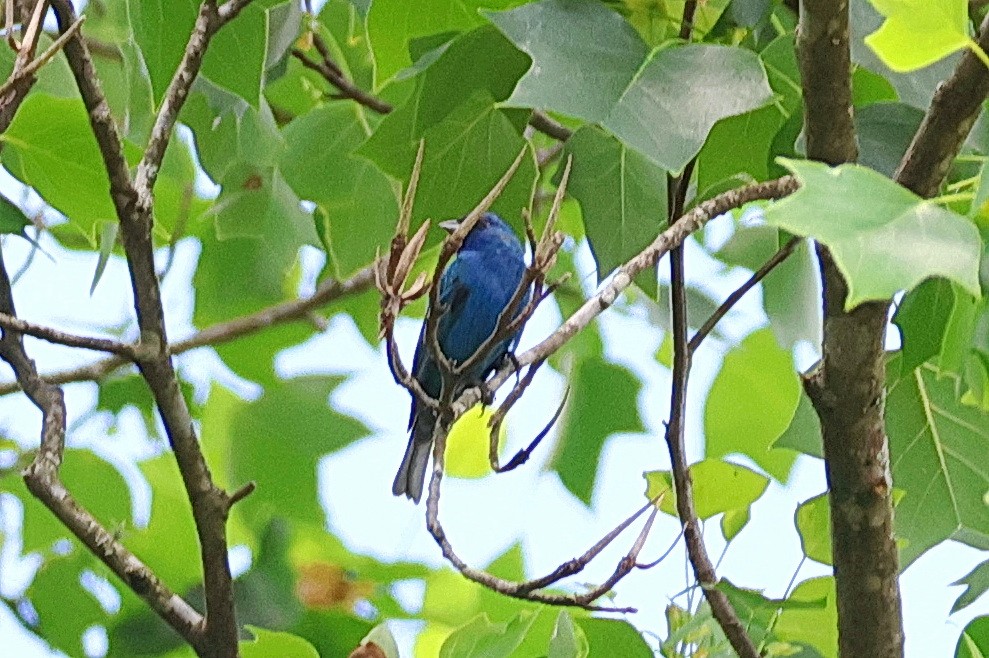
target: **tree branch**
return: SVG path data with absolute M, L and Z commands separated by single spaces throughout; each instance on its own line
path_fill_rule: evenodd
M 0 327 L 36 337 L 52 343 L 92 350 L 112 353 L 127 359 L 132 360 L 136 358 L 137 351 L 134 345 L 110 339 L 74 335 L 49 327 L 29 322 L 0 311 Z
M 842 656 L 868 656 L 872 658 L 897 658 L 903 655 L 903 628 L 898 576 L 898 555 L 893 533 L 892 490 L 884 412 L 885 357 L 884 344 L 888 302 L 869 302 L 846 312 L 847 284 L 826 248 L 818 247 L 824 293 L 823 357 L 818 370 L 805 379 L 806 388 L 821 421 L 831 511 L 834 573 L 837 593 L 839 651 Z M 804 92 L 807 157 L 835 165 L 856 160 L 857 151 L 852 102 L 848 0 L 801 0 L 797 47 Z
M 336 98 L 350 99 L 367 108 L 380 114 L 389 114 L 394 110 L 394 106 L 375 95 L 359 87 L 350 80 L 334 59 L 321 35 L 315 31 L 311 32 L 313 44 L 320 56 L 319 60 L 310 57 L 300 48 L 292 48 L 291 53 L 303 66 L 319 74 L 332 86 L 337 89 Z M 535 110 L 530 117 L 529 124 L 535 129 L 557 140 L 566 141 L 573 134 L 569 129 L 555 121 L 543 112 Z
M 209 326 L 187 338 L 170 344 L 169 354 L 176 355 L 202 347 L 220 345 L 283 323 L 305 319 L 310 313 L 340 298 L 360 293 L 370 288 L 373 280 L 372 268 L 368 266 L 342 282 L 334 280 L 323 283 L 312 296 L 284 302 L 241 317 Z M 113 357 L 80 367 L 44 375 L 44 379 L 50 383 L 61 384 L 83 381 L 99 381 L 128 363 L 128 359 Z M 20 389 L 16 381 L 0 384 L 0 396 L 16 392 Z
M 750 185 L 725 192 L 696 206 L 660 234 L 650 245 L 623 265 L 555 331 L 538 344 L 518 356 L 518 364 L 524 366 L 547 358 L 614 303 L 621 293 L 631 285 L 635 276 L 647 268 L 655 266 L 659 259 L 713 218 L 752 201 L 779 199 L 789 195 L 798 188 L 798 183 L 792 175 Z M 481 388 L 469 388 L 455 402 L 453 409 L 455 414 L 460 415 L 496 390 L 514 373 L 514 365 L 506 364 Z
M 78 503 L 61 481 L 59 471 L 63 459 L 66 424 L 66 409 L 62 390 L 38 376 L 35 366 L 24 349 L 20 333 L 13 323 L 5 322 L 0 343 L 0 357 L 11 366 L 22 389 L 43 415 L 40 447 L 33 462 L 23 474 L 27 488 L 97 557 L 179 634 L 194 647 L 199 647 L 203 637 L 203 617 L 182 598 L 169 590 L 147 566 L 131 553 L 87 510 Z M 10 282 L 0 252 L 0 311 L 5 319 L 16 318 Z
M 140 337 L 141 348 L 137 364 L 155 399 L 190 501 L 200 544 L 206 602 L 205 640 L 197 652 L 210 658 L 236 658 L 238 634 L 226 537 L 226 522 L 231 503 L 229 495 L 215 485 L 202 453 L 187 404 L 182 396 L 171 360 L 165 328 L 161 294 L 155 267 L 152 237 L 153 211 L 152 188 L 177 116 L 200 67 L 210 37 L 249 3 L 244 0 L 232 0 L 218 8 L 214 0 L 204 0 L 180 66 L 173 78 L 153 128 L 151 141 L 139 166 L 136 181 L 132 181 L 123 152 L 122 143 L 84 40 L 77 33 L 66 42 L 65 51 L 90 120 L 110 181 L 110 192 L 120 224 L 120 232 L 129 268 Z M 52 0 L 61 32 L 65 33 L 76 18 L 68 0 Z
M 798 237 L 792 238 L 756 271 L 745 283 L 730 294 L 726 299 L 697 331 L 688 343 L 689 352 L 693 354 L 718 323 L 745 295 L 791 255 L 802 240 Z

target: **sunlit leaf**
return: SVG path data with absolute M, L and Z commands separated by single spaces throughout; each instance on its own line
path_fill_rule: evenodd
M 811 236 L 827 246 L 849 285 L 846 307 L 850 309 L 865 301 L 888 299 L 900 290 L 912 288 L 930 276 L 943 276 L 958 282 L 975 296 L 979 294 L 978 266 L 980 241 L 975 226 L 967 219 L 923 199 L 872 170 L 856 165 L 843 165 L 834 169 L 818 162 L 788 160 L 783 163 L 801 180 L 801 187 L 796 193 L 768 207 L 765 212 L 766 220 L 795 234 Z M 876 262 L 885 263 L 884 268 L 873 267 Z

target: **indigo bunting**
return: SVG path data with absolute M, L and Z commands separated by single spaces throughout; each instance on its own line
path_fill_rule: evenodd
M 454 260 L 442 274 L 438 296 L 444 310 L 437 324 L 437 341 L 445 357 L 457 363 L 462 363 L 471 357 L 496 329 L 499 316 L 508 305 L 519 285 L 525 269 L 523 248 L 512 229 L 495 214 L 489 212 L 482 216 L 465 238 Z M 428 407 L 420 408 L 413 394 L 409 426 L 411 433 L 407 449 L 393 485 L 393 494 L 406 496 L 418 503 L 421 497 L 431 451 L 436 412 Z M 454 397 L 473 386 L 479 385 L 517 343 L 518 331 L 494 346 L 468 370 L 456 377 Z M 428 312 L 420 334 L 413 362 L 412 374 L 430 398 L 440 398 L 442 385 L 441 371 L 425 341 Z M 439 223 L 442 228 L 451 231 L 456 229 L 458 220 Z M 515 312 L 516 317 L 530 297 L 528 290 Z

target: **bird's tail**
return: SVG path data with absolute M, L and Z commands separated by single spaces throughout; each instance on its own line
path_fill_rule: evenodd
M 416 503 L 420 501 L 422 494 L 430 456 L 432 451 L 432 437 L 435 420 L 434 414 L 427 411 L 417 415 L 403 460 L 393 484 L 392 493 L 397 496 L 405 495 Z

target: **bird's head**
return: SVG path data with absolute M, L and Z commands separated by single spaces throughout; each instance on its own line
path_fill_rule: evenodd
M 475 224 L 464 240 L 460 251 L 474 251 L 501 250 L 507 247 L 514 251 L 522 252 L 521 243 L 512 228 L 493 212 L 486 212 Z M 461 220 L 440 221 L 439 226 L 450 233 L 456 230 Z

